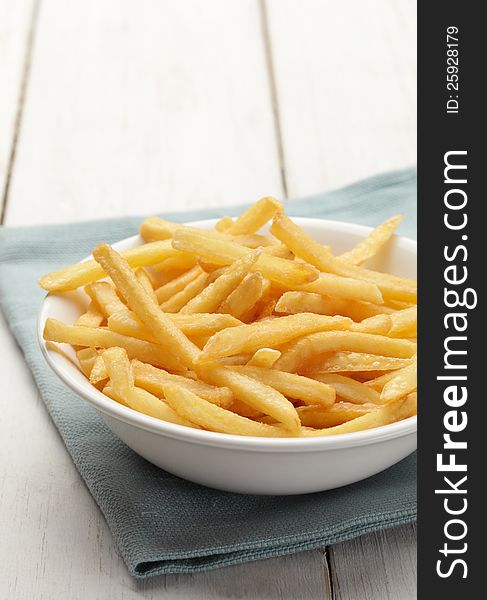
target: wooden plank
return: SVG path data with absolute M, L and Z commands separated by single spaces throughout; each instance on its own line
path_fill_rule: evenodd
M 369 0 L 365 2 L 325 0 L 264 0 L 268 16 L 274 73 L 288 191 L 291 198 L 338 187 L 378 172 L 415 164 L 416 157 L 416 0 Z
M 87 0 L 81 3 L 62 0 L 45 0 L 42 5 L 28 94 L 10 193 L 7 220 L 8 224 L 56 222 L 212 206 L 222 206 L 254 200 L 265 194 L 281 195 L 282 188 L 262 36 L 258 0 L 209 0 L 203 3 L 196 0 L 146 0 L 136 8 L 131 0 Z
M 331 549 L 330 553 L 333 570 L 334 593 L 337 600 L 414 600 L 417 595 L 416 577 L 417 567 L 416 544 L 416 525 L 410 525 L 363 536 L 349 542 L 334 545 Z
M 22 92 L 22 83 L 28 66 L 29 52 L 29 37 L 33 20 L 34 0 L 18 0 L 14 2 L 0 2 L 0 149 L 0 216 L 2 212 L 2 206 L 5 199 L 9 171 L 12 163 L 14 142 L 19 124 L 19 117 Z

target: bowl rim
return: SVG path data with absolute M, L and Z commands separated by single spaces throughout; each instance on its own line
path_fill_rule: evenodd
M 49 299 L 59 295 L 48 293 L 43 300 L 38 313 L 37 326 L 37 338 L 43 355 L 51 369 L 70 389 L 87 401 L 102 414 L 151 433 L 197 444 L 254 451 L 281 452 L 311 452 L 319 450 L 330 450 L 375 444 L 406 436 L 415 435 L 417 430 L 417 416 L 410 417 L 394 423 L 366 430 L 330 436 L 320 436 L 305 438 L 272 438 L 236 435 L 191 428 L 168 422 L 140 413 L 113 400 L 92 385 L 81 372 L 75 377 L 70 370 L 64 369 L 53 357 L 55 351 L 49 350 L 42 336 L 45 322 L 49 312 Z M 291 217 L 297 222 L 303 225 L 327 226 L 366 236 L 373 228 L 367 226 L 326 219 L 299 217 Z M 405 244 L 416 254 L 416 241 L 404 236 L 396 235 L 397 242 Z M 118 241 L 113 244 L 114 248 L 131 244 L 140 240 L 139 234 Z M 193 226 L 214 225 L 217 220 L 213 218 L 188 222 L 184 224 Z M 84 262 L 91 259 L 91 255 L 79 262 Z

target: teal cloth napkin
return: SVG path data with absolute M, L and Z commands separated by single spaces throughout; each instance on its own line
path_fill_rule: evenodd
M 136 233 L 140 219 L 125 218 L 79 224 L 0 229 L 0 303 L 9 326 L 22 350 L 46 405 L 78 470 L 103 513 L 131 574 L 138 578 L 167 573 L 193 572 L 320 547 L 380 529 L 410 522 L 416 518 L 416 460 L 414 455 L 382 473 L 363 481 L 337 490 L 300 496 L 249 496 L 216 491 L 181 479 L 155 467 L 137 455 L 114 436 L 91 406 L 74 394 L 52 373 L 42 357 L 36 338 L 35 321 L 44 293 L 36 286 L 39 275 L 83 258 L 101 241 L 113 242 Z M 341 190 L 286 203 L 289 215 L 321 217 L 373 225 L 398 212 L 407 215 L 400 229 L 407 235 L 415 235 L 416 177 L 412 169 L 374 177 Z M 164 215 L 174 220 L 183 221 L 239 213 L 241 206 L 230 210 L 208 210 Z

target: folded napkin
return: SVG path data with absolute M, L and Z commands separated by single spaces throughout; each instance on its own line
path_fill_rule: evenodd
M 137 455 L 114 436 L 93 408 L 69 390 L 50 370 L 41 354 L 36 338 L 35 321 L 44 293 L 36 286 L 39 275 L 82 259 L 101 241 L 113 242 L 136 233 L 140 219 L 125 218 L 76 224 L 21 228 L 0 228 L 0 303 L 12 333 L 16 337 L 46 405 L 76 466 L 103 513 L 131 574 L 139 578 L 166 573 L 193 572 L 320 547 L 380 529 L 414 521 L 416 514 L 416 464 L 414 455 L 382 473 L 363 481 L 337 490 L 300 496 L 254 496 L 225 493 L 194 484 L 160 470 Z M 340 190 L 301 200 L 287 202 L 287 212 L 292 216 L 313 216 L 374 225 L 401 211 L 407 216 L 400 230 L 409 236 L 415 233 L 416 179 L 413 169 L 378 176 Z M 164 215 L 179 222 L 239 213 L 242 207 Z

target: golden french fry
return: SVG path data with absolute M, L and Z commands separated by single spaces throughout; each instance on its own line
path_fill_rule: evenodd
M 156 294 L 157 302 L 160 304 L 172 298 L 174 295 L 182 290 L 198 276 L 202 274 L 203 272 L 202 268 L 198 265 L 194 267 L 178 276 L 156 289 L 155 294 Z
M 389 315 L 381 314 L 383 315 L 378 315 L 365 319 L 359 323 L 354 323 L 351 328 L 352 331 L 377 334 L 380 335 L 387 335 L 390 330 L 392 325 L 392 321 Z
M 365 404 L 356 404 L 348 402 L 340 401 L 334 404 L 330 407 L 325 409 L 321 406 L 315 406 L 311 405 L 298 407 L 297 411 L 301 421 L 302 426 L 316 428 L 327 428 L 336 426 L 361 416 L 377 408 L 377 405 Z
M 195 426 L 190 420 L 180 416 L 164 401 L 141 389 L 134 386 L 134 381 L 130 363 L 127 354 L 123 349 L 114 347 L 107 350 L 102 354 L 106 369 L 110 379 L 110 384 L 115 395 L 121 397 L 126 405 L 134 410 L 159 419 L 170 422 L 191 427 Z
M 48 274 L 40 278 L 39 283 L 43 289 L 51 292 L 56 291 L 58 292 L 72 290 L 102 278 L 106 275 L 101 266 L 94 260 L 87 260 L 87 261 L 70 266 Z M 173 248 L 170 240 L 154 242 L 143 245 L 124 251 L 122 255 L 132 268 L 155 265 L 169 258 L 182 254 Z
M 237 372 L 256 379 L 262 383 L 275 389 L 287 397 L 304 402 L 307 404 L 318 404 L 327 407 L 331 406 L 335 401 L 336 394 L 333 386 L 311 378 L 276 370 L 259 367 L 245 366 L 232 368 Z M 371 390 L 367 388 L 369 394 Z
M 264 247 L 263 252 L 270 255 L 286 259 L 293 259 L 294 255 L 292 253 L 284 244 L 280 243 L 275 244 Z
M 382 406 L 368 412 L 364 415 L 336 426 L 323 429 L 311 429 L 303 427 L 301 435 L 307 437 L 335 435 L 354 432 L 378 427 L 392 423 L 414 415 L 416 411 L 416 394 L 410 394 L 409 396 Z
M 220 305 L 233 291 L 241 282 L 260 255 L 261 250 L 256 250 L 245 254 L 224 271 L 217 279 L 203 290 L 183 307 L 182 314 L 199 313 L 209 313 L 216 310 Z
M 300 428 L 300 422 L 293 404 L 275 389 L 238 372 L 232 367 L 222 366 L 211 362 L 197 369 L 198 376 L 203 380 L 218 386 L 227 387 L 231 389 L 235 398 L 258 411 L 271 416 L 284 425 L 290 433 L 298 433 Z
M 312 282 L 298 287 L 299 291 L 314 293 L 322 295 L 329 295 L 344 299 L 363 301 L 381 304 L 383 299 L 380 289 L 375 283 L 361 280 L 357 278 L 345 277 L 329 273 L 320 273 L 319 277 Z
M 350 328 L 352 322 L 347 318 L 337 316 L 333 317 L 308 313 L 304 313 L 297 315 L 293 315 L 251 323 L 215 333 L 210 339 L 197 359 L 201 363 L 236 354 L 249 352 L 254 353 L 259 347 L 270 346 L 274 347 L 287 342 L 297 337 L 312 333 Z M 282 361 L 282 356 L 278 362 Z
M 391 315 L 392 325 L 388 335 L 392 337 L 415 337 L 417 333 L 417 306 L 414 306 L 395 312 Z
M 152 297 L 155 302 L 157 302 L 157 300 L 151 278 L 148 273 L 143 267 L 138 267 L 134 272 L 136 277 L 139 282 L 144 288 L 148 294 Z
M 382 403 L 387 403 L 403 397 L 416 390 L 417 386 L 417 367 L 415 362 L 413 364 L 397 371 L 394 378 L 387 382 L 382 389 L 380 398 Z
M 233 394 L 229 388 L 212 386 L 206 383 L 170 373 L 166 371 L 135 360 L 132 363 L 135 385 L 149 392 L 158 397 L 164 397 L 164 388 L 167 383 L 175 383 L 189 390 L 211 403 L 227 408 L 234 402 Z
M 372 334 L 350 331 L 323 331 L 305 336 L 293 342 L 284 350 L 282 355 L 273 367 L 281 370 L 293 372 L 306 368 L 306 364 L 320 355 L 334 351 L 345 351 L 360 352 L 400 358 L 411 358 L 416 351 L 416 344 L 408 340 L 398 339 Z
M 271 233 L 287 246 L 293 253 L 322 271 L 345 277 L 362 280 L 377 285 L 384 297 L 396 300 L 416 302 L 417 290 L 416 282 L 409 280 L 355 266 L 332 255 L 331 252 L 308 235 L 297 225 L 282 213 L 277 213 L 274 218 L 270 229 Z
M 324 373 L 329 372 L 353 372 L 390 371 L 400 369 L 411 364 L 411 359 L 406 359 L 390 357 L 380 356 L 368 353 L 362 353 L 343 351 L 339 351 L 319 356 L 315 361 L 307 364 L 303 372 L 320 372 Z
M 67 325 L 50 317 L 46 321 L 43 339 L 60 343 L 66 343 L 77 346 L 84 346 L 98 348 L 120 347 L 126 350 L 130 358 L 136 358 L 142 361 L 173 371 L 180 372 L 186 370 L 185 366 L 171 353 L 159 345 L 131 337 L 122 335 L 106 329 Z
M 269 296 L 263 296 L 255 306 L 256 312 L 253 316 L 255 320 L 259 320 L 266 319 L 272 316 L 277 302 L 276 298 Z M 249 317 L 246 321 L 247 322 L 251 320 Z
M 253 272 L 246 275 L 240 283 L 222 303 L 219 308 L 219 312 L 229 314 L 237 318 L 241 318 L 248 311 L 258 302 L 264 293 L 266 281 L 259 272 Z
M 80 367 L 83 373 L 89 378 L 91 371 L 96 360 L 98 356 L 98 352 L 93 348 L 83 348 L 77 351 L 76 354 Z
M 107 281 L 99 281 L 85 286 L 85 291 L 88 295 L 100 308 L 104 316 L 107 317 L 116 312 L 122 310 L 126 310 L 126 306 L 120 299 L 113 285 Z
M 339 256 L 339 258 L 352 264 L 359 265 L 376 255 L 392 236 L 396 229 L 403 219 L 403 215 L 398 215 L 390 218 L 373 230 L 363 241 L 358 244 L 351 250 Z
M 160 273 L 173 273 L 179 270 L 179 274 L 192 268 L 197 265 L 197 261 L 196 257 L 188 253 L 180 251 L 176 251 L 173 255 L 156 264 L 152 265 L 152 268 L 156 275 Z M 172 274 L 166 281 L 160 281 L 159 286 L 173 278 Z M 166 242 L 170 242 L 172 240 L 166 240 Z
M 114 282 L 118 290 L 125 300 L 127 304 L 137 315 L 161 346 L 161 350 L 166 352 L 183 366 L 189 368 L 195 363 L 199 355 L 200 351 L 178 328 L 169 317 L 163 313 L 157 304 L 138 282 L 132 270 L 125 259 L 107 244 L 100 244 L 93 251 L 94 258 L 98 261 Z M 143 362 L 153 362 L 149 360 Z
M 105 364 L 101 352 L 97 357 L 93 365 L 89 378 L 90 382 L 94 385 L 96 385 L 104 381 L 108 378 L 108 374 L 106 370 Z
M 311 377 L 334 388 L 339 397 L 356 404 L 380 404 L 380 395 L 373 389 L 351 378 L 336 374 L 324 373 L 314 373 Z
M 234 221 L 233 220 L 230 216 L 224 216 L 217 222 L 215 226 L 215 230 L 222 233 L 225 233 L 228 228 L 232 226 Z
M 382 374 L 378 376 L 371 379 L 370 378 L 363 383 L 379 392 L 381 392 L 384 386 L 396 376 L 396 370 L 388 373 Z
M 286 431 L 277 427 L 256 422 L 208 402 L 180 385 L 168 383 L 165 387 L 165 397 L 168 404 L 182 417 L 206 429 L 222 433 L 251 436 L 268 437 L 285 437 Z
M 92 300 L 89 305 L 85 313 L 82 314 L 76 321 L 76 325 L 90 327 L 99 327 L 104 320 L 104 315 L 101 310 L 99 306 L 96 302 Z
M 249 234 L 254 233 L 261 229 L 274 215 L 278 210 L 282 210 L 282 204 L 272 197 L 264 197 L 251 206 L 240 215 L 236 220 L 231 222 L 225 220 L 225 233 L 233 235 Z
M 175 313 L 179 311 L 205 288 L 207 282 L 208 276 L 205 272 L 201 272 L 201 274 L 197 276 L 181 290 L 160 305 L 160 309 L 164 312 L 171 313 Z
M 247 366 L 251 366 L 264 367 L 270 369 L 281 355 L 281 351 L 270 348 L 259 348 L 253 355 L 251 359 L 247 362 Z
M 216 264 L 225 265 L 233 263 L 250 251 L 240 244 L 211 237 L 206 231 L 193 230 L 189 228 L 181 228 L 176 233 L 173 239 L 174 248 L 191 253 Z M 261 272 L 264 277 L 288 287 L 303 285 L 312 281 L 318 277 L 318 272 L 313 266 L 284 259 L 263 252 L 252 268 Z

